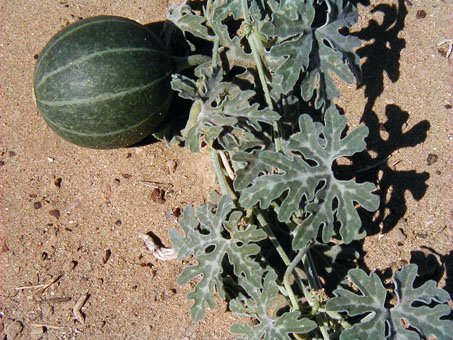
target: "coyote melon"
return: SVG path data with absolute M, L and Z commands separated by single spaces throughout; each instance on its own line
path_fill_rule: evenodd
M 39 55 L 35 69 L 34 80 L 34 91 L 38 109 L 48 124 L 58 135 L 75 144 L 86 147 L 101 149 L 124 147 L 137 143 L 155 130 L 166 114 L 172 95 L 170 84 L 172 64 L 157 37 L 143 25 L 125 18 L 110 16 L 98 16 L 79 21 L 64 28 L 50 40 Z

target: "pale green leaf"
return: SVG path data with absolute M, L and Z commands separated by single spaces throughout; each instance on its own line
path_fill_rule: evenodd
M 249 152 L 240 152 L 233 155 L 232 159 L 236 162 L 244 163 L 246 165 L 236 171 L 236 177 L 234 181 L 234 186 L 235 190 L 242 190 L 248 186 L 255 178 L 262 174 L 269 173 L 272 169 L 264 163 L 259 160 L 258 156 L 262 150 L 256 149 Z
M 231 328 L 231 332 L 237 334 L 243 334 L 246 336 L 235 340 L 253 340 L 257 339 L 264 340 L 291 340 L 290 335 L 294 333 L 303 334 L 313 330 L 318 326 L 315 322 L 307 318 L 303 318 L 300 312 L 286 312 L 279 316 L 273 316 L 269 314 L 273 302 L 278 294 L 278 287 L 276 283 L 277 275 L 272 269 L 265 274 L 263 279 L 258 281 L 250 279 L 247 275 L 238 277 L 238 282 L 244 290 L 248 296 L 242 295 L 230 302 L 230 307 L 233 312 L 249 317 L 253 317 L 257 320 L 257 324 L 253 326 L 249 324 L 234 324 Z
M 197 264 L 187 266 L 178 278 L 178 285 L 186 284 L 196 277 L 201 277 L 193 291 L 187 295 L 187 299 L 193 299 L 194 303 L 191 307 L 191 315 L 194 322 L 202 320 L 205 315 L 206 308 L 214 308 L 214 293 L 215 289 L 222 298 L 226 298 L 222 277 L 223 270 L 222 263 L 226 256 L 233 266 L 235 275 L 246 275 L 259 278 L 259 273 L 262 269 L 258 263 L 251 258 L 260 252 L 260 247 L 255 243 L 266 238 L 266 233 L 252 225 L 245 226 L 242 230 L 238 227 L 241 214 L 238 210 L 233 212 L 234 204 L 227 196 L 223 196 L 218 205 L 215 212 L 211 211 L 211 206 L 207 204 L 197 208 L 196 215 L 190 206 L 186 208 L 179 224 L 185 233 L 183 238 L 176 229 L 170 230 L 169 235 L 179 260 L 192 256 L 197 260 Z
M 168 12 L 167 19 L 175 24 L 181 31 L 185 32 L 189 32 L 195 36 L 207 40 L 212 40 L 215 38 L 210 35 L 208 29 L 206 25 L 206 19 L 202 16 L 195 14 L 192 10 L 190 6 L 183 3 L 170 7 Z
M 432 336 L 435 336 L 437 340 L 450 340 L 453 327 L 453 321 L 440 319 L 450 313 L 450 309 L 445 303 L 450 300 L 449 294 L 444 290 L 437 287 L 435 282 L 431 280 L 417 288 L 413 288 L 417 270 L 417 265 L 411 264 L 403 267 L 400 271 L 396 271 L 392 278 L 395 288 L 395 292 L 398 300 L 395 306 L 391 308 L 385 308 L 387 292 L 378 276 L 373 273 L 368 276 L 362 269 L 351 269 L 348 274 L 351 281 L 359 288 L 360 295 L 341 288 L 334 291 L 335 297 L 329 300 L 326 307 L 329 311 L 346 312 L 350 317 L 366 315 L 360 322 L 355 324 L 350 328 L 343 331 L 340 337 L 341 340 L 365 340 L 372 339 L 395 340 L 418 340 Z M 409 323 L 414 330 L 402 327 L 403 320 Z M 433 306 L 427 306 L 434 303 L 440 303 Z M 420 305 L 413 305 L 416 301 Z
M 259 161 L 272 168 L 277 168 L 279 173 L 271 173 L 255 178 L 248 187 L 244 189 L 239 201 L 242 206 L 249 208 L 258 203 L 262 209 L 267 209 L 274 200 L 281 198 L 282 200 L 278 214 L 278 219 L 283 222 L 289 220 L 292 214 L 299 210 L 303 198 L 307 203 L 305 209 L 306 217 L 301 225 L 293 231 L 293 245 L 296 249 L 300 249 L 317 236 L 319 228 L 323 227 L 323 241 L 327 242 L 333 235 L 334 221 L 340 221 L 340 235 L 344 242 L 348 243 L 357 238 L 361 222 L 354 205 L 356 201 L 369 211 L 375 211 L 379 205 L 379 197 L 371 193 L 375 188 L 371 183 L 357 183 L 353 181 L 344 181 L 336 179 L 332 170 L 332 164 L 338 157 L 349 156 L 364 149 L 366 145 L 364 140 L 369 130 L 365 127 L 359 127 L 344 137 L 342 135 L 346 125 L 346 120 L 335 108 L 330 108 L 325 115 L 325 123 L 321 130 L 308 115 L 301 115 L 299 121 L 300 132 L 292 135 L 287 145 L 288 153 L 284 154 L 270 151 L 263 151 L 258 154 Z M 310 165 L 306 160 L 315 161 L 315 165 Z M 302 159 L 298 154 L 304 155 Z
M 349 83 L 354 82 L 354 76 L 360 79 L 360 60 L 358 56 L 355 52 L 356 48 L 360 46 L 360 40 L 356 37 L 343 35 L 338 31 L 344 27 L 351 27 L 357 20 L 357 10 L 349 1 L 343 8 L 343 0 L 326 1 L 328 6 L 328 10 L 326 23 L 322 26 L 313 30 L 314 37 L 313 42 L 309 65 L 302 79 L 301 90 L 302 97 L 305 101 L 309 101 L 313 96 L 316 82 L 317 84 L 317 91 L 315 101 L 315 109 L 321 108 L 326 109 L 332 105 L 334 99 L 340 95 L 334 81 L 329 74 L 331 71 L 335 73 L 343 80 Z
M 230 17 L 235 20 L 239 20 L 242 16 L 242 9 L 241 0 L 226 0 L 214 9 L 211 22 L 213 30 L 219 39 L 221 48 L 219 53 L 224 53 L 229 63 L 224 68 L 231 68 L 239 65 L 246 68 L 255 66 L 253 57 L 251 53 L 247 53 L 241 43 L 241 38 L 237 35 L 230 37 L 227 24 L 222 23 Z
M 195 117 L 190 117 L 184 132 L 187 147 L 194 152 L 198 152 L 203 136 L 208 144 L 212 143 L 223 132 L 230 132 L 234 129 L 239 129 L 247 132 L 251 130 L 262 131 L 261 123 L 266 123 L 270 125 L 281 117 L 277 113 L 267 107 L 261 108 L 258 103 L 249 104 L 257 93 L 253 90 L 241 90 L 238 85 L 231 83 L 222 81 L 222 74 L 220 70 L 209 67 L 200 67 L 198 70 L 199 79 L 196 81 L 182 75 L 173 75 L 171 84 L 173 89 L 177 91 L 182 98 L 193 100 L 198 102 L 200 107 Z
M 279 38 L 278 43 L 272 46 L 269 53 L 266 54 L 268 65 L 273 65 L 271 71 L 275 71 L 273 83 L 278 86 L 283 94 L 287 94 L 293 89 L 301 74 L 308 67 L 312 41 L 311 26 L 315 13 L 311 0 L 281 1 L 279 7 L 274 9 L 272 16 L 272 20 L 265 23 L 259 32 L 271 38 L 275 37 Z

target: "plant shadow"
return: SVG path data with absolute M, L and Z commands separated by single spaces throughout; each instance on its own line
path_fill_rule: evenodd
M 379 196 L 381 205 L 376 212 L 369 212 L 363 209 L 359 209 L 363 227 L 369 236 L 380 233 L 388 233 L 404 218 L 407 211 L 406 193 L 409 192 L 416 201 L 423 198 L 428 188 L 429 173 L 412 170 L 398 170 L 398 165 L 403 159 L 397 157 L 397 151 L 405 148 L 417 146 L 425 141 L 430 127 L 429 121 L 423 119 L 408 129 L 409 113 L 395 104 L 385 106 L 385 121 L 381 121 L 380 117 L 374 108 L 377 98 L 384 93 L 384 73 L 393 82 L 399 81 L 400 73 L 400 55 L 406 44 L 404 39 L 398 37 L 404 26 L 404 22 L 408 12 L 404 0 L 398 0 L 397 4 L 378 4 L 368 9 L 371 16 L 382 15 L 380 23 L 373 18 L 369 20 L 368 25 L 357 32 L 351 33 L 365 42 L 364 46 L 358 49 L 357 54 L 366 61 L 362 65 L 363 76 L 358 88 L 364 88 L 367 100 L 361 120 L 369 128 L 369 135 L 366 140 L 368 150 L 350 157 L 350 165 L 334 165 L 335 178 L 347 180 L 354 178 L 359 182 L 373 182 L 377 187 L 375 194 Z M 344 251 L 339 253 L 339 259 L 342 254 L 348 255 L 350 246 L 362 254 L 356 263 L 350 262 L 345 263 L 346 267 L 352 268 L 357 265 L 369 273 L 369 269 L 363 261 L 363 240 L 346 246 Z M 447 282 L 451 288 L 452 273 L 451 255 L 436 257 L 446 266 Z M 348 271 L 342 270 L 343 275 L 327 275 L 327 282 L 333 287 L 342 282 Z M 390 280 L 393 271 L 389 268 L 379 274 L 384 281 Z M 428 277 L 437 281 L 441 278 L 439 270 L 435 270 L 429 276 L 424 275 L 425 282 Z M 423 272 L 423 261 L 419 261 L 416 253 L 410 261 L 419 264 L 419 270 Z M 355 4 L 359 3 L 365 6 L 371 6 L 368 0 L 362 1 L 349 1 Z
M 344 166 L 336 166 L 334 170 L 339 179 L 349 179 L 355 176 L 358 182 L 370 181 L 377 185 L 376 193 L 380 198 L 381 203 L 379 210 L 375 213 L 370 213 L 360 209 L 364 228 L 369 235 L 389 232 L 405 215 L 407 208 L 405 194 L 408 190 L 415 200 L 419 200 L 425 195 L 428 186 L 426 182 L 430 177 L 429 173 L 412 170 L 407 171 L 397 170 L 397 165 L 402 160 L 393 155 L 402 148 L 413 147 L 425 141 L 431 124 L 426 120 L 420 121 L 411 128 L 407 129 L 409 113 L 403 110 L 397 105 L 392 104 L 386 106 L 385 111 L 386 121 L 382 123 L 373 108 L 377 98 L 382 95 L 384 88 L 384 72 L 392 82 L 396 82 L 400 77 L 399 64 L 401 51 L 405 46 L 405 40 L 397 36 L 404 28 L 404 21 L 408 12 L 405 6 L 404 0 L 398 0 L 398 7 L 394 4 L 379 4 L 370 9 L 370 15 L 380 12 L 384 15 L 380 25 L 374 18 L 369 21 L 368 26 L 352 34 L 365 41 L 372 41 L 372 43 L 366 44 L 357 51 L 361 58 L 367 58 L 362 67 L 363 77 L 359 87 L 365 87 L 365 95 L 367 100 L 361 121 L 369 128 L 369 135 L 367 139 L 367 152 L 362 152 L 351 157 L 352 165 Z

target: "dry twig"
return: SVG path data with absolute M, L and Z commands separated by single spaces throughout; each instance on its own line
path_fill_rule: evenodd
M 172 187 L 173 185 L 170 183 L 165 183 L 152 181 L 140 180 L 139 183 L 145 186 L 147 186 L 153 188 L 164 189 L 168 189 Z
M 144 242 L 149 251 L 159 260 L 165 261 L 177 259 L 177 255 L 174 249 L 172 248 L 166 248 L 158 246 L 154 241 L 150 235 L 144 234 L 141 233 L 137 236 L 142 239 Z
M 65 328 L 62 326 L 49 324 L 43 323 L 31 323 L 30 326 L 33 327 L 44 327 L 48 329 L 60 329 Z
M 52 280 L 46 284 L 42 284 L 36 285 L 27 286 L 15 287 L 16 290 L 35 289 L 37 289 L 42 288 L 42 289 L 41 293 L 45 291 L 48 288 L 59 280 L 63 275 L 59 275 L 55 277 Z
M 86 294 L 82 295 L 77 301 L 72 310 L 74 317 L 82 324 L 86 323 L 85 322 L 85 318 L 81 311 L 81 310 L 83 307 L 89 296 L 89 295 L 87 292 Z

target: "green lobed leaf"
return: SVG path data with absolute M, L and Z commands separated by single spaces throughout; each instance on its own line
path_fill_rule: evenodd
M 200 106 L 198 111 L 194 117 L 190 117 L 187 125 L 183 132 L 183 136 L 186 137 L 186 146 L 193 152 L 198 152 L 203 136 L 208 144 L 212 143 L 214 139 L 218 138 L 221 133 L 229 131 L 233 129 L 240 129 L 247 132 L 251 129 L 258 131 L 262 130 L 261 123 L 266 123 L 270 125 L 280 117 L 278 113 L 266 107 L 261 109 L 258 103 L 249 104 L 256 93 L 254 90 L 241 90 L 238 85 L 231 83 L 222 81 L 222 74 L 220 69 L 207 66 L 198 68 L 199 76 L 198 82 L 182 75 L 173 75 L 171 84 L 173 89 L 177 91 L 182 98 L 189 99 L 198 102 Z
M 355 49 L 361 45 L 360 40 L 356 37 L 343 35 L 338 31 L 344 27 L 351 27 L 357 20 L 357 9 L 349 2 L 343 7 L 343 0 L 325 1 L 328 6 L 327 20 L 324 25 L 313 30 L 314 37 L 313 42 L 309 65 L 302 79 L 301 88 L 301 96 L 305 101 L 309 101 L 313 96 L 316 82 L 317 84 L 317 91 L 315 101 L 315 109 L 321 108 L 326 109 L 332 105 L 334 99 L 339 96 L 339 92 L 333 80 L 329 74 L 330 70 L 334 72 L 343 80 L 349 83 L 354 82 L 354 76 L 360 79 L 360 61 L 359 56 L 355 53 Z
M 395 291 L 398 301 L 396 305 L 390 309 L 385 307 L 387 292 L 378 276 L 372 272 L 369 276 L 361 269 L 351 269 L 348 274 L 350 279 L 359 289 L 361 294 L 357 294 L 341 288 L 334 291 L 335 297 L 329 300 L 326 307 L 330 311 L 345 312 L 352 317 L 367 314 L 360 322 L 355 324 L 350 328 L 343 331 L 340 337 L 341 340 L 359 340 L 378 339 L 401 340 L 420 340 L 422 335 L 424 339 L 435 335 L 437 340 L 450 340 L 453 327 L 453 321 L 440 319 L 450 313 L 450 308 L 445 303 L 451 300 L 448 292 L 437 287 L 435 282 L 431 280 L 417 288 L 413 287 L 418 267 L 414 264 L 410 264 L 395 272 L 392 278 L 395 287 Z M 409 323 L 411 327 L 417 331 L 402 327 L 403 320 Z M 433 303 L 440 303 L 433 307 L 427 306 Z M 414 305 L 415 301 L 424 305 Z
M 315 322 L 307 318 L 302 318 L 301 313 L 297 311 L 290 312 L 286 312 L 279 316 L 273 316 L 269 315 L 269 310 L 272 309 L 272 304 L 278 294 L 278 287 L 276 283 L 277 275 L 272 269 L 265 274 L 263 280 L 250 280 L 250 276 L 239 276 L 238 282 L 245 291 L 248 296 L 243 295 L 230 302 L 230 307 L 233 312 L 249 317 L 253 317 L 257 320 L 257 324 L 253 326 L 249 324 L 234 324 L 231 328 L 231 332 L 235 334 L 245 334 L 245 337 L 238 338 L 235 340 L 253 340 L 257 339 L 264 340 L 291 340 L 290 335 L 294 333 L 303 334 L 313 330 L 318 326 Z
M 255 67 L 254 59 L 251 53 L 247 53 L 241 44 L 241 38 L 237 35 L 230 37 L 227 24 L 222 23 L 230 17 L 235 20 L 240 20 L 242 17 L 242 9 L 241 0 L 225 0 L 222 4 L 215 6 L 211 22 L 213 30 L 219 39 L 221 48 L 220 52 L 225 54 L 228 60 L 228 65 L 224 68 L 229 68 L 240 65 L 246 67 Z
M 315 169 L 311 170 L 310 166 L 302 159 L 298 157 L 286 156 L 280 153 L 271 151 L 261 151 L 258 156 L 260 162 L 269 167 L 274 167 L 279 169 L 281 173 L 277 174 L 268 174 L 254 179 L 251 186 L 244 189 L 240 197 L 239 202 L 244 208 L 250 208 L 259 203 L 261 209 L 267 209 L 274 200 L 286 193 L 286 197 L 284 199 L 278 215 L 279 221 L 287 221 L 296 210 L 298 210 L 300 202 L 305 195 L 309 199 L 313 199 L 316 183 L 327 175 L 326 169 Z
M 169 236 L 177 253 L 178 261 L 193 255 L 198 264 L 187 266 L 179 276 L 177 282 L 181 285 L 186 284 L 196 277 L 201 277 L 194 290 L 187 295 L 187 299 L 193 299 L 194 303 L 191 307 L 191 317 L 194 322 L 204 319 L 206 307 L 215 308 L 214 292 L 216 288 L 218 293 L 224 300 L 226 296 L 221 276 L 223 272 L 222 263 L 226 255 L 233 267 L 236 275 L 245 275 L 259 279 L 262 270 L 259 264 L 253 260 L 253 256 L 259 253 L 260 249 L 256 242 L 263 240 L 267 236 L 265 232 L 256 228 L 256 226 L 250 225 L 243 229 L 239 229 L 239 220 L 242 214 L 238 211 L 233 211 L 235 206 L 232 200 L 223 195 L 214 213 L 210 210 L 211 206 L 207 204 L 198 208 L 195 214 L 191 206 L 187 207 L 179 223 L 184 232 L 184 237 L 175 229 L 170 230 Z
M 185 32 L 189 32 L 195 36 L 200 38 L 206 40 L 212 41 L 215 37 L 210 35 L 208 29 L 206 25 L 206 19 L 202 16 L 198 15 L 194 13 L 189 5 L 183 3 L 183 4 L 174 5 L 170 8 L 166 19 L 172 22 L 182 31 Z
M 264 173 L 268 173 L 272 171 L 272 168 L 268 166 L 264 163 L 260 161 L 258 156 L 263 150 L 256 149 L 249 152 L 238 152 L 233 155 L 232 160 L 236 162 L 245 163 L 246 165 L 240 169 L 236 170 L 236 177 L 234 181 L 234 186 L 235 190 L 242 190 L 246 188 L 252 181 L 260 175 Z
M 326 110 L 324 127 L 320 129 L 307 114 L 299 117 L 300 132 L 291 136 L 287 148 L 287 154 L 270 151 L 263 151 L 259 153 L 258 158 L 263 164 L 269 167 L 278 169 L 279 173 L 271 173 L 255 178 L 248 187 L 243 190 L 239 203 L 247 209 L 258 203 L 262 209 L 267 209 L 273 201 L 282 197 L 282 201 L 278 215 L 278 219 L 282 222 L 288 221 L 293 213 L 299 210 L 301 202 L 304 198 L 307 203 L 305 210 L 307 215 L 302 224 L 293 231 L 293 247 L 300 250 L 311 240 L 316 238 L 320 227 L 323 227 L 323 241 L 327 242 L 333 235 L 335 219 L 340 222 L 340 235 L 344 242 L 348 243 L 357 238 L 361 223 L 360 219 L 354 205 L 357 201 L 365 210 L 374 211 L 379 207 L 379 198 L 371 192 L 376 189 L 372 183 L 357 183 L 352 180 L 344 181 L 335 178 L 332 169 L 332 165 L 336 158 L 352 155 L 364 149 L 366 145 L 364 140 L 368 133 L 368 129 L 361 126 L 342 138 L 342 133 L 346 126 L 346 118 L 340 114 L 334 107 Z M 306 160 L 314 161 L 316 165 L 310 165 Z M 256 169 L 262 169 L 255 164 Z
M 278 85 L 282 94 L 287 94 L 293 89 L 301 74 L 308 66 L 312 42 L 311 25 L 315 15 L 315 11 L 310 0 L 299 0 L 295 1 L 281 1 L 278 8 L 274 8 L 271 21 L 266 22 L 262 27 L 260 32 L 265 35 L 272 38 L 274 37 L 278 38 L 278 43 L 273 45 L 266 57 L 268 65 L 274 65 L 272 70 L 276 73 L 272 76 L 279 78 L 273 80 L 274 86 Z

